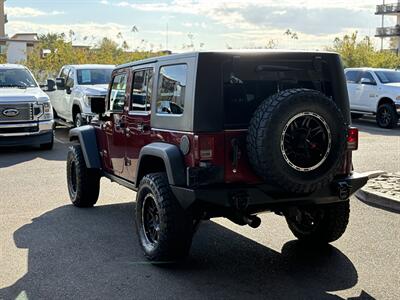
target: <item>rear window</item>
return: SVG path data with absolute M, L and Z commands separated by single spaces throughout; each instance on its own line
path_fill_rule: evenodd
M 184 111 L 185 99 L 186 92 L 187 72 L 187 65 L 185 64 L 176 65 L 164 66 L 160 68 L 157 97 L 157 113 L 161 115 L 182 115 Z
M 264 63 L 258 59 L 238 59 L 224 65 L 223 70 L 223 87 L 225 119 L 225 128 L 234 128 L 247 127 L 254 112 L 263 100 L 280 91 L 295 88 L 307 88 L 321 91 L 328 96 L 332 96 L 331 86 L 325 65 L 322 63 L 322 73 L 317 72 L 311 61 L 310 62 L 304 61 L 293 62 L 283 61 L 281 62 L 277 61 Z

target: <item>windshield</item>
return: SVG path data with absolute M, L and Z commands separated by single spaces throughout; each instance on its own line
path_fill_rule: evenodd
M 94 85 L 105 84 L 109 84 L 109 83 L 111 79 L 111 74 L 113 70 L 114 69 L 83 69 L 77 71 L 77 76 L 78 84 L 81 85 Z
M 377 71 L 375 72 L 382 84 L 390 83 L 400 83 L 400 72 L 396 71 Z
M 30 87 L 37 87 L 37 85 L 34 79 L 30 73 L 25 69 L 1 69 L 0 72 L 0 88 L 11 87 L 25 88 Z

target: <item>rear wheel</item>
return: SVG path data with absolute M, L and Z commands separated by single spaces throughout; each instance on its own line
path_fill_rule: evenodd
M 299 240 L 315 244 L 320 244 L 333 242 L 341 237 L 345 231 L 347 227 L 349 219 L 350 209 L 349 201 L 330 204 L 316 205 L 292 208 L 285 213 L 286 220 L 291 231 Z
M 99 195 L 100 185 L 100 174 L 98 169 L 87 169 L 80 144 L 75 146 L 70 147 L 67 158 L 67 180 L 70 199 L 73 204 L 78 207 L 92 207 L 97 201 Z
M 188 253 L 191 245 L 193 233 L 193 219 L 190 214 L 184 211 L 171 191 L 167 177 L 165 173 L 154 173 L 147 175 L 142 179 L 137 193 L 136 216 L 136 224 L 141 245 L 147 258 L 152 261 L 173 261 L 185 257 Z
M 390 129 L 396 127 L 398 123 L 399 119 L 399 115 L 398 115 L 396 110 L 392 104 L 386 104 L 380 105 L 377 112 L 376 119 L 378 126 L 382 127 L 383 128 Z

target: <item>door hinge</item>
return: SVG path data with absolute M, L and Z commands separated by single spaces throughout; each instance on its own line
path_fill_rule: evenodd
M 131 160 L 130 160 L 127 158 L 125 158 L 125 166 L 131 166 Z

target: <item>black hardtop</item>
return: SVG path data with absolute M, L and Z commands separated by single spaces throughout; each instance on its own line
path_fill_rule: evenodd
M 239 56 L 244 58 L 247 57 L 253 57 L 257 56 L 264 57 L 270 57 L 270 58 L 290 55 L 291 56 L 296 55 L 299 59 L 304 58 L 309 58 L 310 56 L 327 55 L 333 55 L 338 56 L 338 54 L 333 52 L 323 51 L 309 51 L 291 50 L 287 50 L 268 49 L 264 50 L 224 50 L 204 51 L 200 51 L 180 53 L 148 58 L 146 59 L 134 61 L 116 66 L 115 70 L 122 69 L 142 65 L 165 61 L 170 61 L 176 59 L 182 59 L 192 57 L 222 57 L 220 58 L 226 57 Z

